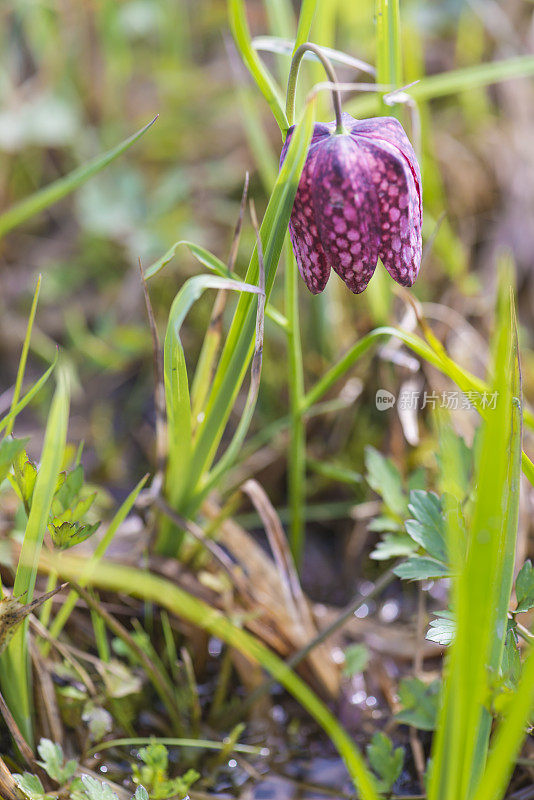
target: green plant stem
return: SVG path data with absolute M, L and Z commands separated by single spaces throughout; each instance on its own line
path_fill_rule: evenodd
M 289 124 L 292 125 L 295 117 L 295 98 L 297 81 L 300 65 L 304 54 L 309 51 L 313 52 L 321 62 L 324 68 L 330 82 L 336 85 L 337 79 L 335 71 L 330 61 L 324 53 L 321 48 L 314 44 L 307 42 L 297 48 L 292 58 L 288 82 L 286 100 L 286 114 Z M 336 122 L 336 134 L 341 134 L 345 132 L 342 119 L 341 96 L 339 90 L 333 89 L 332 96 Z
M 97 745 L 88 751 L 87 755 L 91 756 L 99 752 L 116 747 L 124 746 L 128 747 L 149 744 L 155 742 L 170 747 L 188 747 L 212 750 L 223 750 L 228 743 L 202 739 L 163 737 L 151 737 L 144 737 L 122 738 L 102 742 Z M 270 754 L 268 748 L 254 746 L 242 744 L 235 744 L 232 751 L 250 755 L 259 755 L 266 756 Z
M 15 410 L 20 397 L 27 359 L 30 343 L 32 329 L 35 318 L 41 283 L 41 276 L 39 274 L 33 299 L 27 326 L 27 328 L 17 373 L 15 387 L 11 404 L 10 413 L 8 419 L 6 431 L 6 435 L 11 435 L 16 414 Z
M 304 518 L 303 509 L 305 501 L 305 465 L 306 459 L 305 428 L 302 410 L 302 401 L 304 390 L 304 383 L 298 300 L 298 278 L 297 267 L 294 257 L 286 246 L 285 293 L 285 310 L 289 325 L 286 332 L 288 352 L 288 378 L 291 420 L 288 467 L 288 496 L 290 511 L 290 528 L 289 539 L 292 553 L 297 567 L 301 564 L 304 542 Z

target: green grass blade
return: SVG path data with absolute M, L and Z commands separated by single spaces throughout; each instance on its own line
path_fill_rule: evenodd
M 408 90 L 409 95 L 416 101 L 426 101 L 459 93 L 520 77 L 527 77 L 534 74 L 534 56 L 526 55 L 449 71 L 423 78 Z M 345 102 L 345 110 L 349 113 L 359 117 L 372 115 L 378 111 L 380 106 L 380 99 L 376 96 L 369 95 Z
M 15 578 L 13 594 L 27 604 L 32 600 L 43 537 L 46 530 L 51 506 L 62 462 L 66 441 L 69 407 L 69 384 L 65 373 L 62 368 L 58 373 L 57 386 L 52 402 L 47 422 L 39 469 Z M 24 736 L 29 743 L 33 742 L 32 719 L 33 705 L 31 691 L 27 644 L 27 623 L 23 623 L 17 630 L 2 657 L 1 683 L 4 696 Z
M 241 295 L 221 356 L 203 420 L 197 429 L 191 464 L 189 485 L 191 495 L 203 473 L 210 466 L 220 441 L 224 428 L 247 369 L 254 346 L 255 312 L 251 296 Z M 308 107 L 292 138 L 287 156 L 272 193 L 260 230 L 265 267 L 266 295 L 268 299 L 273 285 L 295 195 L 311 135 L 314 118 L 314 103 Z M 256 284 L 258 280 L 258 256 L 255 248 L 245 279 L 248 284 Z
M 223 614 L 169 581 L 145 571 L 103 562 L 92 578 L 93 585 L 98 588 L 125 593 L 165 608 L 171 613 L 216 636 L 245 655 L 254 662 L 258 663 L 282 684 L 322 727 L 338 750 L 346 765 L 362 800 L 378 800 L 373 780 L 365 765 L 364 759 L 353 741 L 333 715 L 312 690 L 276 655 L 252 635 L 237 627 Z M 53 569 L 64 579 L 77 579 L 85 568 L 82 560 L 62 555 L 43 554 L 42 563 L 48 570 Z
M 208 275 L 198 275 L 188 280 L 174 299 L 169 316 L 164 347 L 164 374 L 169 446 L 168 457 L 167 485 L 170 504 L 178 508 L 182 501 L 184 489 L 188 481 L 192 439 L 191 407 L 189 393 L 189 386 L 185 356 L 180 337 L 181 327 L 190 308 L 206 289 L 234 290 L 242 293 L 261 294 L 260 290 L 255 286 L 221 277 Z
M 147 280 L 153 277 L 161 271 L 174 257 L 178 248 L 183 245 L 188 248 L 193 256 L 203 265 L 217 274 L 226 277 L 233 277 L 230 272 L 226 264 L 206 249 L 186 240 L 179 240 L 173 244 L 165 254 L 144 271 L 144 278 Z
M 183 245 L 187 247 L 200 263 L 205 266 L 217 275 L 239 281 L 240 277 L 236 273 L 229 270 L 227 265 L 216 256 L 207 250 L 187 240 L 180 240 L 172 245 L 172 246 L 164 255 L 144 271 L 145 280 L 153 277 L 161 271 L 174 257 L 178 248 Z M 283 315 L 271 306 L 266 306 L 265 315 L 282 328 L 286 327 L 287 321 Z
M 122 154 L 143 136 L 154 123 L 157 117 L 143 128 L 103 155 L 76 169 L 66 176 L 37 192 L 0 215 L 0 238 L 8 232 L 71 193 L 88 180 L 106 167 Z
M 41 275 L 39 275 L 33 298 L 21 355 L 17 372 L 15 387 L 10 410 L 6 425 L 6 435 L 11 434 L 15 418 L 14 411 L 19 400 L 24 376 L 31 338 L 31 334 L 35 317 L 40 289 L 41 283 Z
M 288 123 L 284 108 L 284 101 L 280 89 L 252 46 L 250 33 L 247 21 L 244 0 L 228 0 L 228 8 L 230 27 L 237 47 L 254 80 L 268 103 L 282 132 L 288 129 Z
M 57 353 L 56 358 L 49 368 L 43 374 L 33 385 L 28 391 L 17 403 L 10 411 L 3 420 L 0 421 L 0 432 L 10 424 L 10 420 L 14 420 L 18 414 L 27 406 L 45 384 L 55 367 L 57 362 Z
M 398 0 L 376 0 L 376 47 L 377 57 L 376 66 L 378 83 L 395 86 L 401 86 L 402 75 L 399 4 Z
M 294 49 L 295 52 L 299 46 L 309 40 L 310 33 L 318 2 L 318 0 L 302 0 L 298 21 Z
M 531 647 L 527 658 L 524 664 L 521 678 L 507 709 L 505 717 L 498 726 L 492 740 L 492 744 L 485 772 L 471 800 L 501 800 L 505 793 L 508 782 L 515 765 L 515 761 L 525 736 L 526 730 L 531 718 L 531 711 L 534 704 L 534 648 Z
M 480 777 L 485 763 L 491 719 L 486 707 L 492 676 L 498 675 L 506 627 L 506 618 L 511 589 L 517 520 L 517 503 L 510 496 L 517 487 L 511 478 L 517 474 L 520 452 L 520 419 L 515 419 L 517 403 L 514 398 L 517 353 L 515 346 L 513 307 L 510 295 L 501 281 L 495 346 L 492 390 L 498 392 L 498 403 L 483 421 L 481 449 L 476 467 L 474 507 L 468 532 L 467 555 L 461 559 L 461 546 L 456 538 L 462 535 L 456 524 L 449 525 L 449 548 L 458 577 L 453 583 L 453 605 L 456 621 L 456 631 L 447 668 L 445 699 L 441 714 L 428 790 L 429 800 L 467 800 Z

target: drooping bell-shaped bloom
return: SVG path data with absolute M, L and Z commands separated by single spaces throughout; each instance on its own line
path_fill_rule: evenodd
M 421 236 L 422 208 L 420 171 L 414 151 L 400 123 L 395 118 L 381 117 L 358 121 L 344 113 L 342 119 L 346 133 L 336 134 L 336 123 L 316 123 L 296 195 L 289 225 L 290 235 L 299 270 L 310 291 L 315 294 L 324 290 L 332 267 L 353 293 L 360 293 L 365 289 L 373 274 L 379 257 L 394 280 L 405 286 L 412 286 L 417 276 L 421 262 L 422 244 Z M 284 161 L 293 129 L 290 128 L 280 158 L 280 165 Z

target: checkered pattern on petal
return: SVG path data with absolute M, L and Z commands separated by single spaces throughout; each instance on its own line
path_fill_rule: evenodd
M 314 294 L 320 293 L 325 287 L 330 275 L 331 269 L 323 248 L 314 212 L 312 194 L 316 157 L 319 151 L 317 147 L 312 147 L 309 152 L 301 177 L 290 219 L 289 228 L 290 236 L 299 271 L 309 290 Z
M 335 135 L 315 147 L 315 168 L 312 185 L 313 205 L 321 242 L 330 264 L 353 293 L 360 293 L 365 289 L 373 274 L 377 263 L 379 235 L 376 193 L 368 168 L 366 156 L 349 135 Z
M 408 163 L 413 175 L 418 194 L 420 211 L 422 216 L 422 202 L 421 179 L 419 165 L 413 148 L 402 126 L 397 119 L 390 117 L 379 117 L 362 120 L 354 120 L 351 126 L 345 120 L 345 125 L 353 136 L 361 136 L 384 141 L 397 147 Z
M 397 147 L 382 140 L 372 142 L 362 137 L 358 137 L 358 147 L 361 152 L 365 152 L 377 199 L 380 236 L 379 256 L 390 275 L 401 285 L 410 286 L 414 283 L 420 267 L 422 246 L 421 237 L 421 217 L 419 205 L 419 198 L 412 172 L 406 160 L 399 152 Z

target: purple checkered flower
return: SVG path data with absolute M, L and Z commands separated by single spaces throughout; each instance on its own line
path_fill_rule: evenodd
M 299 270 L 309 290 L 316 295 L 324 289 L 333 268 L 353 293 L 360 293 L 365 289 L 373 274 L 379 257 L 395 281 L 405 286 L 413 285 L 420 267 L 422 248 L 421 232 L 422 216 L 421 177 L 415 153 L 400 123 L 395 118 L 381 117 L 358 121 L 344 113 L 342 117 L 345 133 L 335 134 L 336 123 L 316 123 L 294 203 L 289 225 L 290 235 Z M 279 160 L 283 163 L 294 127 L 289 132 Z

